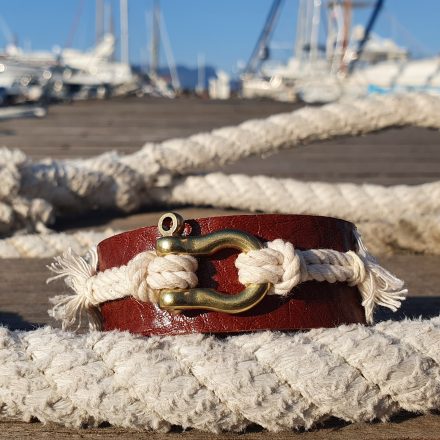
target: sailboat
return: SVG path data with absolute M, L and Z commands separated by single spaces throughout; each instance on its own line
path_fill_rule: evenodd
M 436 57 L 419 60 L 412 60 L 407 49 L 398 45 L 390 39 L 383 38 L 372 31 L 384 4 L 384 0 L 376 0 L 373 4 L 373 9 L 366 26 L 352 26 L 352 8 L 371 6 L 371 2 L 357 2 L 353 0 L 300 0 L 299 4 L 294 55 L 286 64 L 274 64 L 266 61 L 269 52 L 268 45 L 283 0 L 274 0 L 262 33 L 242 78 L 242 96 L 247 97 L 267 96 L 275 99 L 291 101 L 298 99 L 310 103 L 322 103 L 334 101 L 349 96 L 362 96 L 372 93 L 390 93 L 403 90 L 422 90 L 432 93 L 438 93 L 440 89 L 440 59 Z M 325 44 L 320 44 L 320 25 L 323 16 L 327 18 L 326 27 Z
M 8 45 L 0 58 L 3 68 L 0 67 L 0 87 L 8 89 L 8 95 L 15 91 L 27 100 L 30 90 L 35 95 L 35 99 L 40 99 L 44 92 L 49 99 L 74 99 L 113 96 L 135 90 L 139 87 L 137 76 L 133 74 L 128 58 L 128 22 L 127 1 L 121 0 L 121 11 L 122 61 L 114 61 L 116 40 L 111 28 L 106 32 L 102 29 L 97 34 L 98 39 L 94 47 L 84 51 L 71 48 L 69 43 L 62 49 L 57 47 L 52 51 L 24 51 L 13 42 Z M 97 6 L 97 16 L 103 13 L 98 6 L 99 0 Z M 40 86 L 40 94 L 37 98 L 37 86 Z M 74 38 L 71 34 L 69 40 Z M 32 90 L 28 83 L 34 87 Z
M 119 87 L 129 85 L 136 82 L 129 63 L 112 61 L 115 47 L 115 37 L 111 34 L 105 34 L 97 45 L 88 51 L 83 52 L 73 49 L 66 49 L 62 51 L 61 58 L 63 63 L 66 67 L 62 77 L 65 86 L 73 86 L 93 88 L 103 88 L 105 93 L 116 95 Z
M 121 61 L 114 61 L 114 57 L 116 45 L 116 39 L 112 31 L 111 22 L 106 33 L 103 28 L 103 2 L 98 0 L 96 4 L 97 40 L 96 46 L 84 52 L 66 47 L 59 56 L 66 68 L 62 76 L 63 85 L 72 89 L 77 88 L 82 92 L 78 96 L 90 97 L 90 92 L 98 97 L 114 96 L 136 90 L 139 86 L 137 82 L 137 78 L 133 73 L 129 63 L 128 48 L 128 0 L 120 0 L 121 56 Z
M 171 98 L 177 97 L 181 90 L 181 86 L 170 41 L 161 10 L 159 0 L 154 0 L 151 18 L 150 62 L 148 73 L 148 82 L 142 87 L 142 93 L 147 95 Z M 161 42 L 163 45 L 170 75 L 170 81 L 159 74 L 160 50 Z

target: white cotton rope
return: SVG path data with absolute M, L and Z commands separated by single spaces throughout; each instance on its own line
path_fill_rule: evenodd
M 330 283 L 345 282 L 352 286 L 357 286 L 360 292 L 367 322 L 372 323 L 375 306 L 384 306 L 396 312 L 407 293 L 403 282 L 378 264 L 365 247 L 357 233 L 357 251 L 340 252 L 329 249 L 298 250 L 290 243 L 279 239 L 266 243 L 265 248 L 238 254 L 235 264 L 238 270 L 238 280 L 244 285 L 256 283 L 272 283 L 268 294 L 284 296 L 294 293 L 294 287 L 303 282 L 311 280 Z M 97 249 L 92 249 L 84 259 L 70 250 L 59 257 L 48 267 L 56 275 L 47 281 L 63 277 L 73 293 L 69 295 L 56 296 L 50 300 L 55 305 L 49 312 L 55 319 L 60 320 L 64 329 L 72 327 L 79 321 L 79 328 L 82 310 L 88 312 L 90 329 L 100 329 L 99 305 L 104 302 L 130 296 L 138 300 L 158 303 L 160 291 L 164 289 L 186 289 L 196 287 L 198 283 L 196 272 L 198 265 L 194 257 L 186 254 L 157 256 L 155 251 L 145 251 L 138 254 L 125 265 L 97 272 Z
M 354 222 L 365 222 L 382 220 L 396 222 L 402 217 L 410 219 L 412 215 L 417 220 L 426 216 L 430 216 L 440 218 L 440 181 L 418 185 L 398 185 L 385 187 L 371 184 L 304 182 L 293 179 L 284 179 L 261 176 L 249 176 L 241 174 L 228 175 L 221 173 L 211 173 L 206 175 L 185 177 L 175 182 L 174 186 L 169 190 L 158 190 L 163 192 L 163 200 L 170 203 L 191 204 L 197 206 L 210 205 L 220 208 L 235 208 L 256 211 L 320 215 L 338 217 Z
M 54 216 L 67 215 L 76 215 L 98 209 L 117 209 L 129 212 L 157 202 L 153 189 L 173 185 L 173 177 L 197 171 L 206 171 L 210 168 L 232 162 L 251 155 L 261 155 L 321 140 L 342 136 L 352 136 L 379 130 L 389 127 L 410 125 L 440 129 L 440 98 L 416 93 L 394 96 L 377 96 L 351 101 L 335 103 L 320 107 L 305 107 L 290 113 L 276 115 L 260 120 L 249 120 L 235 127 L 227 127 L 191 136 L 185 139 L 173 139 L 157 144 L 147 144 L 138 152 L 125 156 L 109 153 L 86 160 L 45 160 L 34 163 L 18 150 L 0 149 L 0 180 L 5 190 L 0 189 L 0 234 L 8 234 L 21 229 L 29 231 L 50 223 Z
M 184 177 L 174 181 L 173 187 L 154 190 L 156 197 L 169 204 L 190 204 L 196 206 L 213 206 L 219 208 L 233 208 L 264 212 L 321 215 L 342 218 L 356 223 L 370 245 L 371 241 L 375 250 L 381 252 L 395 249 L 436 254 L 440 254 L 440 182 L 428 183 L 420 185 L 398 185 L 385 187 L 371 184 L 304 182 L 293 179 L 282 179 L 263 176 L 249 176 L 240 174 L 228 175 L 221 173 L 211 173 L 206 175 Z
M 97 266 L 98 260 L 96 248 L 92 248 L 84 258 L 76 254 L 70 249 L 47 267 L 57 275 L 48 279 L 48 282 L 60 278 L 64 278 L 66 283 L 74 293 L 70 295 L 60 295 L 50 299 L 54 306 L 48 313 L 61 322 L 64 329 L 72 327 L 78 322 L 78 329 L 81 324 L 81 315 L 83 311 L 87 312 L 90 329 L 100 328 L 99 304 L 111 300 L 131 296 L 138 300 L 158 303 L 157 293 L 162 289 L 182 289 L 196 287 L 198 280 L 195 272 L 197 268 L 197 260 L 189 255 L 166 255 L 162 257 L 156 256 L 155 251 L 145 251 L 138 254 L 126 265 L 97 272 Z
M 241 431 L 254 423 L 272 432 L 303 428 L 309 429 L 333 416 L 346 422 L 384 421 L 401 410 L 419 413 L 440 410 L 440 318 L 422 321 L 383 322 L 372 327 L 355 325 L 293 333 L 261 332 L 223 338 L 198 334 L 169 337 L 143 337 L 121 332 L 94 332 L 78 335 L 47 327 L 28 332 L 12 331 L 0 327 L 0 393 L 1 417 L 29 421 L 34 417 L 44 423 L 53 422 L 69 427 L 96 426 L 104 422 L 121 427 L 165 431 L 176 425 L 210 432 Z
M 65 250 L 70 248 L 75 253 L 79 255 L 84 255 L 93 247 L 103 240 L 114 235 L 121 233 L 122 231 L 107 228 L 102 231 L 80 231 L 69 233 L 55 233 L 55 232 L 36 234 L 17 234 L 7 238 L 0 240 L 0 258 L 47 258 L 56 256 L 62 254 Z
M 175 181 L 174 187 L 155 190 L 153 194 L 155 198 L 165 203 L 245 209 L 255 211 L 323 215 L 339 217 L 355 222 L 359 227 L 371 249 L 381 253 L 395 249 L 436 254 L 440 254 L 440 182 L 429 183 L 421 185 L 399 185 L 387 187 L 368 184 L 359 185 L 347 183 L 332 184 L 320 182 L 303 182 L 292 179 L 279 179 L 262 176 L 230 175 L 219 173 L 212 173 L 204 176 L 189 176 Z M 71 247 L 82 254 L 93 245 L 106 238 L 106 234 L 79 232 L 73 235 L 55 233 L 16 235 L 0 241 L 0 258 L 51 256 L 57 255 L 65 249 Z

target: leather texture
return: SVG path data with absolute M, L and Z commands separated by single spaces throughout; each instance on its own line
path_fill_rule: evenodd
M 262 330 L 290 330 L 329 327 L 352 323 L 365 323 L 364 309 L 361 305 L 360 295 L 356 287 L 350 287 L 346 284 L 309 281 L 296 286 L 291 294 L 286 299 L 273 295 L 267 296 L 253 309 L 237 315 L 207 311 L 186 311 L 179 314 L 173 314 L 161 309 L 156 304 L 139 302 L 130 297 L 101 303 L 104 330 L 118 330 L 147 335 L 172 335 L 194 333 L 238 333 Z M 230 228 L 248 232 L 264 242 L 280 238 L 289 241 L 299 249 L 328 248 L 344 252 L 354 249 L 355 243 L 353 231 L 355 225 L 343 220 L 326 217 L 298 215 L 283 215 L 263 214 L 203 218 L 185 221 L 184 235 L 199 235 Z M 98 244 L 99 271 L 126 264 L 138 253 L 155 248 L 155 244 L 160 235 L 156 227 L 146 227 L 114 236 Z M 223 293 L 236 294 L 244 288 L 238 281 L 237 270 L 234 265 L 238 251 L 226 249 L 212 256 L 200 258 L 198 271 L 199 287 L 212 287 Z

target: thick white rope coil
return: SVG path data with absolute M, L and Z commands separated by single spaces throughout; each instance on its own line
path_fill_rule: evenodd
M 400 185 L 384 187 L 379 185 L 367 184 L 308 182 L 304 182 L 293 179 L 282 179 L 263 176 L 249 176 L 241 174 L 228 175 L 221 173 L 213 173 L 205 175 L 185 177 L 175 182 L 169 193 L 165 192 L 164 201 L 171 203 L 190 204 L 197 206 L 210 205 L 221 208 L 235 208 L 256 211 L 320 215 L 337 217 L 356 222 L 385 220 L 396 221 L 402 217 L 410 218 L 410 214 L 417 218 L 425 216 L 440 216 L 440 182 L 429 183 L 418 185 Z
M 4 234 L 12 230 L 22 229 L 27 230 L 45 230 L 44 225 L 50 223 L 53 219 L 53 212 L 51 204 L 37 196 L 34 198 L 25 198 L 19 195 L 21 184 L 21 177 L 19 168 L 26 160 L 25 154 L 17 150 L 11 150 L 1 147 L 0 150 L 0 234 Z
M 332 416 L 350 422 L 385 420 L 402 410 L 423 413 L 440 409 L 440 318 L 422 321 L 383 322 L 373 327 L 355 325 L 297 333 L 262 332 L 222 338 L 197 334 L 184 336 L 145 338 L 121 332 L 95 332 L 77 335 L 48 327 L 28 332 L 14 332 L 0 328 L 0 394 L 1 416 L 28 421 L 35 417 L 44 422 L 55 422 L 69 427 L 96 426 L 105 421 L 115 426 L 165 431 L 174 425 L 214 432 L 243 430 L 254 423 L 272 432 L 302 428 L 308 429 Z
M 29 160 L 20 151 L 3 148 L 0 151 L 0 176 L 2 183 L 6 181 L 5 191 L 0 191 L 0 233 L 5 233 L 23 229 L 30 229 L 29 225 L 42 223 L 49 224 L 53 218 L 54 208 L 57 215 L 68 213 L 76 215 L 96 209 L 117 209 L 129 211 L 138 208 L 145 198 L 144 190 L 145 186 L 144 177 L 120 161 L 116 154 L 108 153 L 95 158 L 82 161 L 78 160 L 55 161 L 49 159 L 34 163 Z M 19 201 L 22 205 L 24 199 L 31 207 L 36 202 L 40 203 L 38 211 L 32 210 L 16 212 L 14 207 Z M 46 206 L 40 206 L 43 200 Z M 15 160 L 9 160 L 12 156 Z
M 196 134 L 186 139 L 174 139 L 157 144 L 147 143 L 140 152 L 135 155 L 142 159 L 154 155 L 155 163 L 159 164 L 162 170 L 176 174 L 187 174 L 194 171 L 205 170 L 220 165 L 233 162 L 251 155 L 262 155 L 308 143 L 340 136 L 355 136 L 391 127 L 410 125 L 440 129 L 440 98 L 424 94 L 412 93 L 392 96 L 371 96 L 366 98 L 334 103 L 319 107 L 307 107 L 288 113 L 274 115 L 262 120 L 249 120 L 235 127 L 227 127 L 214 130 L 209 133 Z
M 0 240 L 0 258 L 47 258 L 56 256 L 62 254 L 65 250 L 70 248 L 75 254 L 84 255 L 93 247 L 103 240 L 121 232 L 108 228 L 103 231 L 79 231 L 72 233 L 50 233 L 13 235 L 11 237 Z
M 230 175 L 219 173 L 213 173 L 205 175 L 184 177 L 174 181 L 173 187 L 156 189 L 154 193 L 156 198 L 170 204 L 191 204 L 197 206 L 214 206 L 220 208 L 236 208 L 254 211 L 322 215 L 347 219 L 357 224 L 371 247 L 380 252 L 392 249 L 406 249 L 412 251 L 439 254 L 440 250 L 440 182 L 428 183 L 420 185 L 400 185 L 385 187 L 380 185 L 343 183 L 303 182 L 293 179 L 281 179 L 262 176 Z
M 371 251 L 376 254 L 381 254 L 405 251 L 409 251 L 413 253 L 440 255 L 440 215 L 432 216 L 422 216 L 412 215 L 409 211 L 407 214 L 397 219 L 389 219 L 361 222 L 357 223 L 364 239 Z
M 31 225 L 49 221 L 54 209 L 56 215 L 75 215 L 95 209 L 116 209 L 131 211 L 156 201 L 150 193 L 152 188 L 172 184 L 172 176 L 208 169 L 252 155 L 261 155 L 319 140 L 341 136 L 356 135 L 395 126 L 413 125 L 440 129 L 440 98 L 419 94 L 407 94 L 402 96 L 371 97 L 351 102 L 334 103 L 318 108 L 308 107 L 289 113 L 272 116 L 263 120 L 250 120 L 236 127 L 227 127 L 192 136 L 186 139 L 174 139 L 158 144 L 147 144 L 139 152 L 122 157 L 113 152 L 85 160 L 46 160 L 33 163 L 21 153 L 4 149 L 0 149 L 0 179 L 6 181 L 13 191 L 0 192 L 0 201 L 7 207 L 0 207 L 0 233 L 7 233 Z M 19 223 L 8 211 L 7 206 L 12 207 L 17 197 L 27 200 L 42 199 L 48 206 L 34 218 L 33 210 L 29 210 L 26 224 L 22 218 Z
M 238 270 L 238 280 L 244 285 L 256 283 L 272 283 L 268 294 L 287 296 L 300 283 L 311 280 L 330 283 L 345 282 L 352 286 L 357 286 L 360 292 L 367 322 L 372 323 L 374 310 L 377 305 L 384 306 L 396 312 L 407 293 L 403 282 L 379 265 L 366 249 L 357 235 L 357 252 L 349 251 L 344 253 L 328 249 L 316 249 L 303 251 L 294 248 L 292 244 L 279 239 L 266 243 L 265 248 L 239 254 L 235 263 Z M 97 250 L 93 248 L 85 258 L 77 255 L 70 250 L 59 257 L 48 268 L 57 275 L 47 281 L 63 277 L 73 293 L 69 295 L 56 296 L 50 300 L 55 305 L 48 313 L 62 323 L 63 328 L 70 328 L 78 321 L 80 326 L 82 310 L 88 312 L 90 329 L 98 329 L 100 325 L 99 305 L 103 302 L 131 296 L 140 301 L 158 302 L 160 291 L 164 289 L 186 289 L 196 287 L 198 283 L 197 273 L 197 261 L 193 256 L 184 254 L 176 255 L 171 254 L 159 257 L 154 251 L 145 251 L 138 254 L 125 265 L 97 272 Z

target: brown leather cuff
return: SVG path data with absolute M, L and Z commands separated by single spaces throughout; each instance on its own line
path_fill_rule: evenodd
M 352 323 L 365 323 L 364 311 L 358 290 L 345 284 L 310 281 L 296 286 L 288 298 L 268 294 L 258 305 L 247 311 L 236 315 L 219 312 L 193 310 L 175 314 L 162 309 L 156 304 L 138 301 L 130 297 L 106 302 L 101 305 L 104 330 L 124 330 L 145 335 L 172 335 L 194 333 L 235 333 L 265 330 L 290 330 L 329 327 Z M 228 228 L 243 231 L 253 235 L 264 242 L 279 238 L 291 242 L 295 247 L 303 250 L 325 248 L 344 252 L 355 249 L 354 225 L 346 221 L 327 217 L 296 215 L 245 215 L 185 220 L 185 234 L 191 236 L 202 235 Z M 105 240 L 98 245 L 99 271 L 124 265 L 140 252 L 155 249 L 156 241 L 160 236 L 157 227 L 147 227 L 117 235 Z M 197 273 L 200 287 L 210 287 L 229 294 L 236 294 L 244 288 L 239 282 L 234 264 L 238 251 L 227 249 L 208 257 L 200 258 Z

